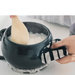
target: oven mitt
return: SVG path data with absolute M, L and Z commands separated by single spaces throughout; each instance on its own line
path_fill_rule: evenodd
M 12 41 L 19 44 L 27 44 L 29 40 L 29 34 L 27 29 L 23 23 L 21 22 L 17 16 L 16 16 L 12 18 L 12 22 L 11 33 L 11 41 Z
M 66 54 L 68 54 L 65 46 L 60 47 L 55 49 L 51 49 L 50 46 L 51 43 L 50 43 L 45 47 L 43 47 L 45 48 L 41 50 L 40 55 L 41 62 L 44 64 L 46 63 L 50 64 L 50 60 L 51 61 L 62 58 L 63 57 L 68 55 Z M 60 41 L 60 39 L 56 39 L 52 42 L 55 43 L 58 41 Z

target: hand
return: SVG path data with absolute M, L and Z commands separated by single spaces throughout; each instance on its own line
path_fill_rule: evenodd
M 75 40 L 75 35 L 71 35 L 73 36 L 70 36 L 52 45 L 51 48 L 57 48 L 62 46 L 66 46 L 68 53 L 73 54 L 74 54 L 74 55 L 68 55 L 60 59 L 57 59 L 56 61 L 62 64 L 65 64 L 71 62 L 75 62 Z

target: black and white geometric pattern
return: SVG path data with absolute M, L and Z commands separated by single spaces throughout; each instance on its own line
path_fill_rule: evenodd
M 38 68 L 32 69 L 21 69 L 13 67 L 12 65 L 7 62 L 9 67 L 16 72 L 20 73 L 24 73 L 22 74 L 27 73 L 31 73 L 32 74 L 38 72 L 43 69 L 47 67 L 48 65 L 49 64 L 45 64 L 45 65 Z
M 49 63 L 53 60 L 59 59 L 63 57 L 68 55 L 68 53 L 65 46 L 63 46 L 59 48 L 54 49 L 50 49 L 50 42 L 48 46 L 47 44 L 47 48 L 46 46 L 43 51 L 41 53 L 41 61 L 43 64 L 48 63 L 46 64 L 51 64 Z M 60 41 L 60 39 L 56 39 L 52 42 L 55 43 L 57 42 Z M 45 51 L 45 52 L 44 53 L 44 51 Z

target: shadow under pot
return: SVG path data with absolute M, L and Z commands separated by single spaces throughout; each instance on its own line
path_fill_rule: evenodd
M 1 41 L 1 47 L 3 55 L 4 56 L 0 56 L 7 61 L 9 66 L 14 70 L 21 73 L 34 73 L 39 71 L 43 69 L 49 65 L 50 63 L 50 61 L 54 60 L 53 52 L 51 51 L 57 50 L 58 56 L 59 60 L 60 59 L 60 55 L 58 51 L 59 49 L 63 49 L 63 53 L 66 57 L 66 54 L 67 56 L 66 49 L 64 46 L 56 49 L 52 49 L 50 48 L 52 44 L 52 39 L 53 41 L 52 35 L 49 29 L 45 26 L 41 24 L 33 22 L 23 22 L 27 28 L 28 30 L 28 32 L 37 33 L 43 33 L 47 35 L 47 38 L 41 42 L 37 43 L 38 44 L 27 45 L 23 45 L 15 43 L 9 40 L 8 38 L 11 34 L 11 26 L 6 29 L 1 30 L 0 33 L 2 40 L 1 39 L 2 43 Z M 56 39 L 55 42 L 60 41 L 60 39 Z

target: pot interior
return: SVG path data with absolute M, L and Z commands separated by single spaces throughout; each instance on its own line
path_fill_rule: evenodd
M 23 22 L 27 28 L 28 30 L 28 32 L 37 33 L 43 33 L 48 36 L 50 35 L 49 30 L 47 27 L 41 24 L 33 22 Z M 9 37 L 11 34 L 11 27 L 9 27 L 7 31 L 7 35 L 5 36 Z

